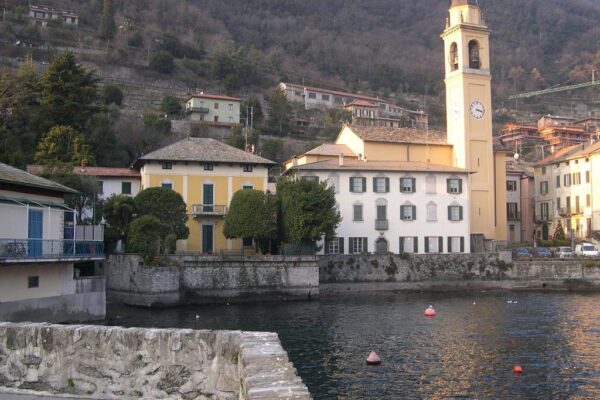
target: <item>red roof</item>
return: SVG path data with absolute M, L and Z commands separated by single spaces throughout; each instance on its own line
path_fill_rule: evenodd
M 188 101 L 192 98 L 203 98 L 219 100 L 240 101 L 241 101 L 241 99 L 233 97 L 222 95 L 207 94 L 203 93 L 198 93 L 200 94 L 194 94 L 189 96 L 187 100 Z
M 73 173 L 77 175 L 82 175 L 104 177 L 119 177 L 140 178 L 140 173 L 134 169 L 126 168 L 97 167 L 85 167 L 77 166 L 73 168 Z M 44 169 L 44 165 L 27 165 L 27 172 L 37 175 L 41 174 Z

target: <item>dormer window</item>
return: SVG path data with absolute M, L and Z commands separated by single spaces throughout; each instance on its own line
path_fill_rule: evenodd
M 458 70 L 459 64 L 458 51 L 458 47 L 456 43 L 454 43 L 456 42 L 452 43 L 450 47 L 449 60 L 451 71 L 455 71 Z
M 480 69 L 481 65 L 480 60 L 479 43 L 475 40 L 473 40 L 469 42 L 469 68 L 474 69 Z

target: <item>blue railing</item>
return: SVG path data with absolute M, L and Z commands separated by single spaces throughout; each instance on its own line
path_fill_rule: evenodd
M 0 259 L 83 259 L 104 258 L 104 243 L 100 241 L 57 240 L 29 239 L 0 239 Z

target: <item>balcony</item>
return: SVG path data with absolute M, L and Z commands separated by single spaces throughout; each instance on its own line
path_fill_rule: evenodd
M 194 204 L 192 207 L 192 212 L 193 216 L 222 216 L 226 215 L 227 211 L 227 206 L 223 205 L 201 204 Z
M 521 217 L 521 212 L 519 211 L 510 211 L 507 213 L 507 217 L 509 221 L 520 221 Z
M 389 229 L 389 223 L 387 219 L 384 220 L 378 219 L 376 220 L 375 221 L 375 229 L 378 231 L 385 231 Z
M 206 114 L 209 113 L 209 108 L 205 107 L 190 107 L 186 109 L 190 112 L 194 112 Z
M 47 262 L 52 261 L 56 262 L 61 261 L 81 261 L 104 260 L 104 242 L 100 241 L 57 240 L 29 239 L 0 239 L 0 262 L 4 263 L 11 262 L 25 262 L 40 261 Z
M 563 217 L 567 217 L 571 215 L 571 211 L 570 207 L 562 207 L 558 209 L 558 212 L 559 216 Z

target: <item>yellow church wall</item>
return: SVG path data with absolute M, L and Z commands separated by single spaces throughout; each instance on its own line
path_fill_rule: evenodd
M 365 142 L 361 139 L 346 126 L 345 126 L 340 133 L 337 138 L 335 142 L 337 144 L 344 144 L 349 147 L 352 152 L 357 155 L 365 155 Z
M 429 145 L 423 144 L 402 144 L 371 142 L 365 142 L 365 157 L 371 161 L 405 161 L 428 162 L 444 165 L 452 165 L 452 146 Z

